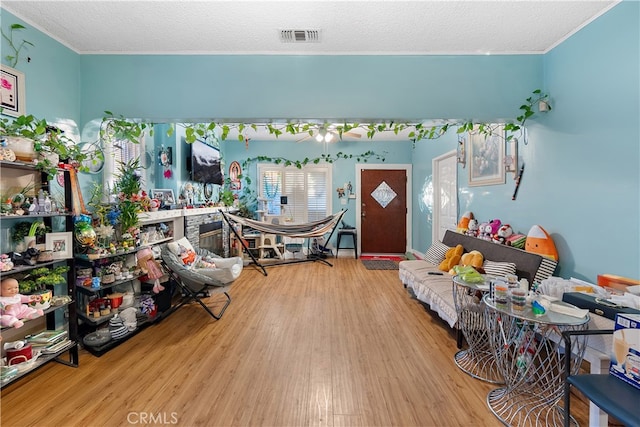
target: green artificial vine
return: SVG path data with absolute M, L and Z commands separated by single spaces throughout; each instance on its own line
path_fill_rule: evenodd
M 367 139 L 373 139 L 375 135 L 386 133 L 397 135 L 402 132 L 408 130 L 408 138 L 415 145 L 417 141 L 438 139 L 444 135 L 453 127 L 457 127 L 457 134 L 468 132 L 489 135 L 495 134 L 501 125 L 508 134 L 502 137 L 507 141 L 513 139 L 518 131 L 523 136 L 525 123 L 535 115 L 535 105 L 544 102 L 548 111 L 552 110 L 548 100 L 549 95 L 544 93 L 539 89 L 532 91 L 533 96 L 528 97 L 525 103 L 519 107 L 520 113 L 513 122 L 502 124 L 490 124 L 471 121 L 453 122 L 430 126 L 421 123 L 392 121 L 379 123 L 343 123 L 339 124 L 329 123 L 291 122 L 283 123 L 226 123 L 222 122 L 196 123 L 181 123 L 185 130 L 185 141 L 190 144 L 199 139 L 207 141 L 211 140 L 224 141 L 228 139 L 232 130 L 237 131 L 237 141 L 246 142 L 250 139 L 247 133 L 249 129 L 256 131 L 260 127 L 265 128 L 271 136 L 277 138 L 284 134 L 302 137 L 313 137 L 320 133 L 330 131 L 342 139 L 345 134 L 359 129 L 366 133 Z M 106 126 L 101 127 L 101 137 L 108 133 L 114 133 L 123 139 L 136 143 L 148 127 L 151 135 L 154 123 L 133 121 L 122 116 L 116 118 L 110 111 L 104 111 L 107 115 L 102 119 Z M 174 128 L 172 124 L 167 131 L 167 136 L 173 136 Z
M 552 110 L 552 108 L 548 101 L 549 95 L 544 93 L 539 89 L 532 91 L 533 96 L 527 98 L 526 103 L 520 106 L 521 114 L 515 118 L 515 122 L 502 125 L 498 124 L 493 124 L 466 122 L 459 126 L 457 132 L 458 134 L 467 132 L 480 134 L 488 136 L 497 135 L 504 137 L 507 142 L 516 137 L 516 132 L 519 132 L 520 137 L 524 135 L 525 123 L 535 115 L 534 106 L 544 102 L 548 112 Z M 502 126 L 507 134 L 505 138 L 498 130 Z M 526 138 L 523 138 L 523 143 L 528 144 Z
M 153 128 L 156 123 L 140 121 L 136 121 L 126 118 L 121 115 L 116 117 L 111 111 L 105 111 L 106 116 L 102 120 L 100 128 L 100 139 L 107 139 L 111 140 L 116 139 L 125 140 L 137 144 L 140 142 L 140 138 L 144 135 L 145 131 L 149 130 L 149 136 L 153 136 Z
M 26 45 L 30 46 L 34 46 L 34 44 L 26 40 L 22 40 L 19 44 L 14 41 L 14 32 L 26 29 L 26 27 L 20 24 L 15 23 L 10 25 L 8 36 L 0 27 L 0 32 L 2 36 L 8 43 L 13 53 L 5 56 L 5 58 L 9 63 L 10 67 L 15 67 L 19 60 L 21 51 Z M 26 61 L 30 62 L 31 58 L 27 56 Z
M 338 160 L 342 159 L 346 160 L 355 158 L 357 162 L 367 162 L 370 158 L 374 157 L 376 160 L 384 162 L 385 161 L 385 157 L 372 151 L 368 151 L 359 155 L 347 154 L 340 152 L 336 153 L 335 156 L 330 154 L 323 154 L 319 157 L 313 159 L 307 158 L 300 160 L 291 160 L 281 157 L 258 156 L 253 158 L 249 158 L 244 161 L 242 166 L 244 170 L 251 162 L 269 162 L 286 166 L 294 166 L 299 169 L 309 164 L 318 164 L 322 161 L 329 163 L 333 163 Z M 386 156 L 388 152 L 384 152 Z

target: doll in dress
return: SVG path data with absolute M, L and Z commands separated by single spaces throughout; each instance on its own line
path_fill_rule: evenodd
M 33 319 L 43 315 L 43 310 L 30 307 L 25 303 L 40 301 L 40 296 L 36 295 L 27 296 L 19 294 L 19 284 L 17 280 L 12 278 L 7 278 L 0 281 L 0 324 L 3 326 L 10 326 L 18 328 L 25 324 L 21 319 Z

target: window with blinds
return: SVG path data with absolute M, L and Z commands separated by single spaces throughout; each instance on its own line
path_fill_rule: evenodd
M 301 170 L 294 166 L 287 167 L 268 164 L 258 164 L 258 176 L 259 198 L 264 201 L 266 214 L 272 216 L 280 216 L 288 220 L 301 223 L 315 221 L 331 215 L 330 197 L 331 179 L 331 170 L 329 166 L 304 166 Z M 282 204 L 282 197 L 286 197 L 286 204 Z
M 141 138 L 140 143 L 136 144 L 126 140 L 113 139 L 106 142 L 104 151 L 105 153 L 105 160 L 103 178 L 103 184 L 106 191 L 113 191 L 116 182 L 120 174 L 121 164 L 131 161 L 137 158 L 140 159 L 144 151 L 144 138 Z M 142 166 L 138 171 L 141 178 L 141 188 L 146 188 Z

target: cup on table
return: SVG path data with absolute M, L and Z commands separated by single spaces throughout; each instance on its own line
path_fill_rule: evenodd
M 517 275 L 513 274 L 506 274 L 505 277 L 509 287 L 510 288 L 518 287 L 519 286 L 518 282 L 518 278 Z

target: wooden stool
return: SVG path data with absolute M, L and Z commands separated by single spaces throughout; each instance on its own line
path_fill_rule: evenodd
M 354 227 L 353 229 L 339 229 L 337 236 L 336 257 L 337 258 L 340 247 L 342 236 L 351 236 L 353 244 L 353 248 L 355 252 L 355 258 L 358 259 L 357 246 L 357 231 Z

